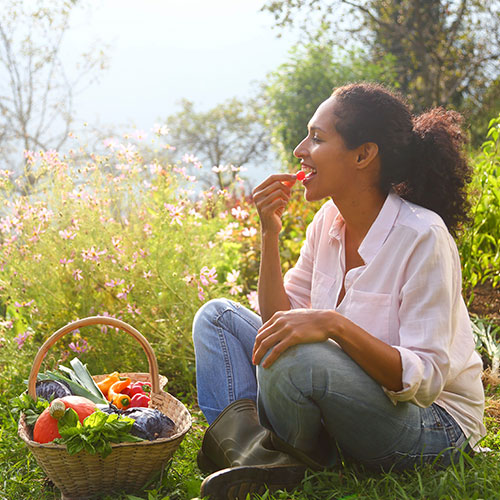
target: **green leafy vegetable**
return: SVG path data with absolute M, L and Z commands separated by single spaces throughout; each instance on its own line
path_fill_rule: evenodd
M 98 404 L 105 404 L 108 402 L 92 378 L 86 366 L 82 364 L 77 357 L 70 361 L 73 369 L 63 366 L 59 366 L 59 370 L 67 375 L 57 372 L 47 371 L 38 375 L 38 380 L 55 380 L 61 382 L 65 382 L 69 387 L 72 394 L 84 397 Z
M 130 418 L 115 414 L 107 414 L 98 410 L 90 415 L 83 421 L 83 425 L 79 422 L 77 413 L 72 408 L 67 408 L 65 413 L 58 423 L 58 428 L 61 438 L 57 438 L 54 442 L 60 444 L 65 444 L 70 455 L 75 454 L 83 450 L 93 454 L 99 453 L 104 458 L 112 452 L 111 443 L 132 442 L 142 441 L 142 439 L 129 434 L 135 420 Z
M 49 406 L 49 402 L 45 400 L 40 398 L 35 401 L 26 391 L 19 396 L 11 400 L 11 407 L 15 413 L 24 413 L 25 417 L 25 421 L 28 426 L 33 426 L 41 413 Z

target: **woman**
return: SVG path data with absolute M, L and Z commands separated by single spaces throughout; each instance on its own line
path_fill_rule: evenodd
M 258 292 L 261 318 L 233 302 L 222 300 L 209 302 L 197 313 L 193 329 L 196 354 L 199 403 L 210 425 L 200 452 L 200 467 L 213 470 L 227 468 L 207 478 L 201 492 L 215 498 L 244 498 L 245 491 L 258 491 L 265 482 L 272 488 L 297 485 L 306 467 L 332 466 L 339 461 L 338 452 L 368 467 L 404 469 L 423 462 L 447 464 L 457 459 L 459 449 L 472 450 L 485 433 L 483 423 L 484 395 L 481 382 L 482 363 L 475 349 L 469 318 L 461 293 L 460 259 L 452 235 L 467 216 L 466 186 L 471 173 L 462 148 L 464 141 L 457 113 L 437 108 L 414 118 L 401 97 L 378 85 L 362 83 L 339 88 L 317 109 L 308 126 L 308 134 L 294 151 L 307 175 L 303 183 L 307 202 L 329 198 L 308 228 L 298 263 L 282 278 L 279 251 L 280 220 L 297 177 L 293 174 L 273 174 L 252 192 L 261 220 L 262 248 Z

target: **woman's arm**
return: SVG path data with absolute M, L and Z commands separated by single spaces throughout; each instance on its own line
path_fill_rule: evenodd
M 365 330 L 335 311 L 330 310 L 295 309 L 290 311 L 278 312 L 260 328 L 254 345 L 253 358 L 254 364 L 259 364 L 266 353 L 270 351 L 262 366 L 266 369 L 288 348 L 301 343 L 323 342 L 329 339 L 335 340 L 349 356 L 369 374 L 373 379 L 386 388 L 393 391 L 399 391 L 403 388 L 402 381 L 402 364 L 400 354 L 398 350 L 373 336 Z
M 256 206 L 259 213 L 261 226 L 261 254 L 258 290 L 260 312 L 264 323 L 277 311 L 289 310 L 291 306 L 283 285 L 283 281 L 279 250 L 279 234 L 282 227 L 281 216 L 290 198 L 291 188 L 295 182 L 296 178 L 294 174 L 277 174 L 269 176 L 265 181 L 255 188 L 252 194 Z

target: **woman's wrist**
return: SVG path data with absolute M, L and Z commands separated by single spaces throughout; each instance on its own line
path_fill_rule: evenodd
M 329 338 L 339 343 L 341 342 L 344 337 L 346 330 L 347 326 L 347 322 L 345 317 L 333 310 L 324 310 L 323 312 L 324 330 L 326 331 Z

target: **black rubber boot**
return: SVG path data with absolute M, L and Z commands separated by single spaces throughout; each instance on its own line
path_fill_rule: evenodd
M 267 487 L 272 491 L 278 489 L 292 489 L 300 484 L 308 467 L 320 470 L 323 466 L 306 455 L 283 442 L 269 430 L 260 424 L 255 401 L 243 399 L 230 404 L 211 425 L 206 431 L 201 448 L 198 454 L 198 464 L 201 470 L 208 472 L 218 471 L 207 477 L 203 482 L 201 488 L 201 497 L 209 496 L 211 500 L 244 500 L 248 493 L 263 493 Z

